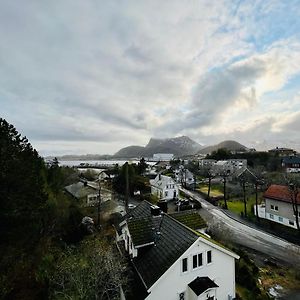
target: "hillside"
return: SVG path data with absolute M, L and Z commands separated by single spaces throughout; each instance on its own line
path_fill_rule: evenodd
M 181 137 L 162 139 L 151 138 L 148 143 L 145 147 L 139 146 L 130 146 L 120 149 L 113 157 L 128 158 L 140 157 L 143 156 L 148 157 L 152 157 L 154 153 L 171 153 L 176 156 L 191 155 L 196 153 L 201 147 L 200 145 L 188 137 L 186 136 L 181 136 Z
M 212 152 L 222 148 L 226 149 L 230 151 L 247 151 L 248 148 L 245 146 L 235 141 L 231 140 L 227 140 L 218 144 L 206 147 L 198 151 L 198 154 L 207 154 L 212 153 Z

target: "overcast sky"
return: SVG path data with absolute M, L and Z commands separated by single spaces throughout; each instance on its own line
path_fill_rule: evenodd
M 300 128 L 300 0 L 224 1 L 219 0 L 125 1 L 78 0 L 44 1 L 0 0 L 0 116 L 17 127 L 19 132 L 27 136 L 35 148 L 43 155 L 56 154 L 113 153 L 127 145 L 145 145 L 151 137 L 170 137 L 187 135 L 201 144 L 212 144 L 227 139 L 235 139 L 243 144 L 261 149 L 272 146 L 289 146 L 300 150 L 299 132 Z

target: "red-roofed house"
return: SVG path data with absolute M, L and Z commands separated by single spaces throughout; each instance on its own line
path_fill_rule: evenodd
M 280 185 L 271 185 L 264 193 L 265 204 L 258 206 L 259 217 L 267 219 L 296 229 L 297 228 L 296 219 L 292 203 L 293 195 L 288 186 Z M 296 199 L 298 216 L 300 219 L 300 192 L 299 192 Z

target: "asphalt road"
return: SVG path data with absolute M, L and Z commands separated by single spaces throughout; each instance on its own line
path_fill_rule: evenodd
M 232 242 L 255 250 L 286 263 L 294 266 L 300 268 L 300 247 L 268 233 L 248 226 L 228 216 L 219 208 L 211 204 L 205 200 L 197 193 L 181 188 L 182 191 L 194 199 L 200 202 L 203 208 L 200 213 L 201 215 L 207 222 L 209 227 L 218 232 L 218 234 L 224 235 L 225 239 Z

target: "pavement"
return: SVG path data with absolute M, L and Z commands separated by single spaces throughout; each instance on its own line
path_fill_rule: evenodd
M 233 216 L 230 212 L 226 211 L 226 213 L 221 208 L 214 206 L 201 197 L 198 193 L 181 188 L 184 193 L 201 203 L 203 209 L 200 212 L 201 216 L 205 219 L 211 231 L 215 231 L 226 240 L 255 250 L 285 263 L 300 268 L 300 246 L 294 244 L 276 236 L 266 232 L 258 228 L 253 224 L 251 225 L 245 220 L 237 216 Z

